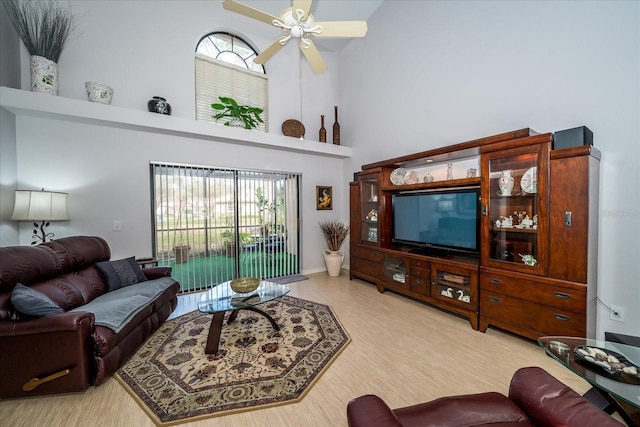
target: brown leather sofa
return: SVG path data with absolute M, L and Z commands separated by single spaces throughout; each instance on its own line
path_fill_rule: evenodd
M 177 305 L 177 294 L 181 285 L 170 277 L 171 270 L 168 266 L 141 269 L 130 260 L 140 281 L 115 290 L 100 268 L 118 262 L 110 260 L 110 249 L 104 238 L 88 236 L 76 236 L 56 240 L 36 246 L 0 247 L 0 398 L 82 391 L 91 385 L 98 385 L 118 369 L 167 318 Z M 60 313 L 38 317 L 26 315 L 17 310 L 12 302 L 12 293 L 16 287 L 41 297 L 49 303 L 53 301 L 60 309 Z M 113 317 L 122 316 L 116 331 L 95 319 L 102 316 L 114 323 Z M 95 307 L 106 300 L 107 305 L 102 307 L 102 312 Z M 136 305 L 126 313 L 121 307 Z M 85 307 L 92 307 L 93 311 L 85 311 Z M 118 295 L 125 298 L 117 300 Z
M 347 412 L 349 427 L 426 427 L 430 426 L 453 427 L 489 426 L 494 427 L 524 427 L 528 426 L 549 427 L 620 427 L 624 425 L 602 411 L 539 367 L 528 367 L 517 370 L 511 381 L 508 396 L 495 392 L 446 397 L 408 407 L 392 410 L 378 396 L 372 395 L 361 396 L 348 403 Z

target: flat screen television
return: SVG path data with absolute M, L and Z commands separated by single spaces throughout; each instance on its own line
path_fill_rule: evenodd
M 447 189 L 425 192 L 411 192 L 394 194 L 392 198 L 393 226 L 392 240 L 396 243 L 415 246 L 415 252 L 437 255 L 451 251 L 472 254 L 479 254 L 480 188 L 463 188 L 461 189 Z

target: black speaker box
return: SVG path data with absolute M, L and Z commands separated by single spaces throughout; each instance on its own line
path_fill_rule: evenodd
M 593 145 L 593 132 L 585 126 L 578 127 L 555 132 L 553 138 L 553 149 L 560 149 L 584 145 Z

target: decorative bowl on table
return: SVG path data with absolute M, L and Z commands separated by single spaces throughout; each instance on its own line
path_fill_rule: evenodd
M 253 291 L 257 289 L 260 283 L 260 279 L 253 277 L 244 277 L 242 278 L 238 278 L 231 281 L 230 285 L 233 291 L 237 293 L 248 293 Z

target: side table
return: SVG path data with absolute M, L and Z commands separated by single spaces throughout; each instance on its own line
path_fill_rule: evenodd
M 140 268 L 145 268 L 149 266 L 150 266 L 154 267 L 158 265 L 158 258 L 156 257 L 147 257 L 145 258 L 140 258 L 136 259 L 136 263 L 142 267 Z
M 588 400 L 592 400 L 594 394 L 606 400 L 611 407 L 605 412 L 612 413 L 617 411 L 627 424 L 632 427 L 640 427 L 640 370 L 634 363 L 640 360 L 640 348 L 612 342 L 576 337 L 549 336 L 538 338 L 538 344 L 555 360 L 591 384 L 593 388 L 585 396 Z M 584 357 L 576 356 L 577 351 L 586 347 L 600 350 L 610 355 L 617 355 L 624 360 L 626 366 L 636 366 L 635 374 L 622 373 L 614 369 L 608 369 L 596 364 L 585 361 Z M 594 402 L 598 407 L 603 406 Z

